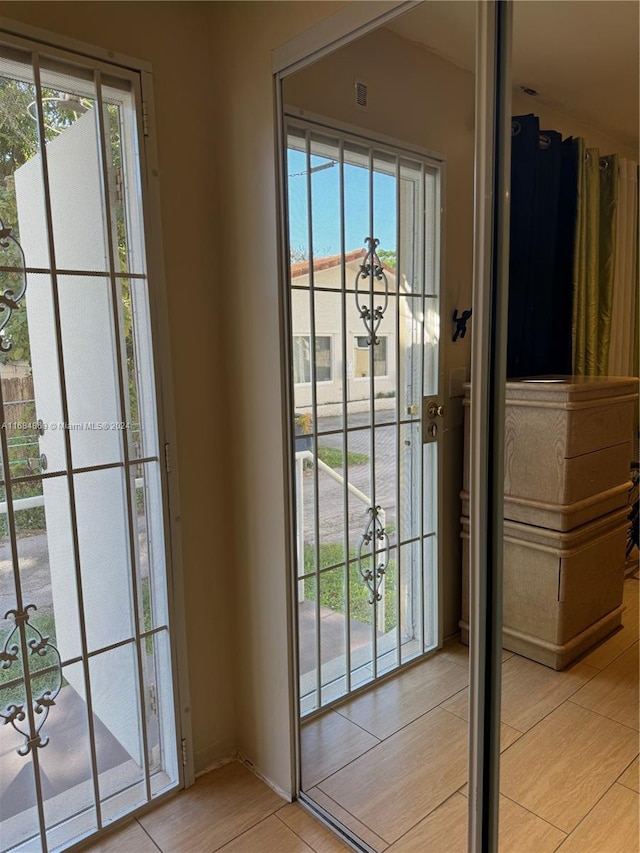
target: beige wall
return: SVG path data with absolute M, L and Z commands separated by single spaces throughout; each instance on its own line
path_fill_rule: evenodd
M 228 131 L 218 135 L 222 193 L 225 209 L 223 238 L 226 256 L 232 260 L 228 280 L 232 283 L 226 334 L 227 364 L 233 367 L 234 459 L 236 550 L 233 563 L 239 590 L 236 614 L 239 655 L 235 681 L 239 750 L 254 761 L 259 771 L 284 790 L 290 790 L 292 774 L 289 653 L 287 603 L 288 585 L 286 561 L 287 544 L 284 487 L 283 412 L 280 356 L 273 81 L 271 73 L 271 49 L 344 4 L 247 2 L 214 4 L 216 30 L 224 34 L 217 57 L 233 85 L 222 89 L 216 108 L 219 127 Z
M 449 399 L 449 370 L 470 365 L 470 335 L 454 344 L 451 340 L 452 325 L 448 321 L 455 307 L 460 311 L 471 306 L 472 260 L 475 75 L 448 62 L 421 46 L 408 42 L 389 30 L 382 29 L 360 39 L 286 80 L 284 88 L 285 102 L 289 105 L 430 150 L 446 159 L 444 275 L 441 309 L 444 317 L 442 351 L 444 366 L 442 394 L 449 411 L 443 436 L 443 551 L 444 597 L 443 627 L 445 636 L 455 633 L 460 615 L 460 583 L 461 561 L 459 529 L 463 444 L 460 398 Z M 361 79 L 368 84 L 369 107 L 365 112 L 354 105 L 354 79 Z

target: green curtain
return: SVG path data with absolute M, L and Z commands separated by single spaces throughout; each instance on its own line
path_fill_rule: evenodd
M 607 371 L 611 328 L 611 315 L 615 259 L 617 190 L 617 155 L 601 158 L 597 148 L 586 149 L 584 139 L 575 139 L 574 145 L 577 162 L 577 209 L 574 252 L 573 283 L 573 315 L 572 330 L 573 370 L 574 374 L 590 376 L 606 375 Z
M 600 159 L 600 196 L 599 251 L 599 306 L 596 374 L 607 375 L 608 369 L 610 343 L 617 232 L 618 166 L 618 155 L 614 154 Z

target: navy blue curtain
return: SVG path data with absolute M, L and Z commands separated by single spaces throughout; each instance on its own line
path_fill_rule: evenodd
M 512 118 L 511 202 L 507 374 L 509 378 L 571 373 L 571 321 L 573 240 L 575 223 L 577 176 L 572 139 L 562 140 L 561 134 L 552 130 L 541 130 L 538 118 L 532 114 Z

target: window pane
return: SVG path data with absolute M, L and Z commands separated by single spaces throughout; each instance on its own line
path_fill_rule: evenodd
M 42 65 L 42 106 L 47 144 L 46 150 L 50 191 L 56 266 L 60 269 L 107 271 L 107 236 L 104 221 L 103 196 L 95 90 L 91 72 L 44 61 Z M 39 185 L 40 155 L 30 162 L 35 188 Z
M 113 468 L 79 474 L 74 477 L 77 529 L 83 585 L 84 604 L 88 648 L 92 652 L 133 637 L 133 604 L 132 600 L 130 555 L 124 476 L 122 469 Z
M 387 337 L 380 337 L 378 343 L 374 347 L 374 375 L 379 376 L 386 376 L 388 372 L 387 357 Z
M 371 355 L 367 336 L 358 336 L 355 338 L 354 361 L 354 378 L 366 378 L 370 377 L 370 361 Z M 388 337 L 378 335 L 378 343 L 373 345 L 374 376 L 383 377 L 388 376 Z
M 311 348 L 310 337 L 294 336 L 293 343 L 293 357 L 294 383 L 311 383 L 312 371 L 310 356 Z M 315 348 L 316 356 L 316 382 L 332 381 L 332 340 L 330 336 L 316 336 Z
M 293 342 L 293 356 L 294 378 L 294 383 L 309 383 L 311 375 L 310 358 L 310 347 L 309 338 L 296 336 Z
M 323 381 L 331 381 L 332 377 L 331 352 L 331 337 L 316 337 L 316 379 L 318 382 Z

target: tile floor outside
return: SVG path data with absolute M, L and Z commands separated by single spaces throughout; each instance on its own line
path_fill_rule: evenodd
M 638 670 L 639 630 L 638 579 L 626 580 L 624 628 L 565 672 L 557 672 L 507 652 L 503 657 L 500 853 L 640 853 L 640 790 L 639 777 Z M 304 786 L 312 798 L 352 829 L 379 853 L 466 853 L 468 655 L 464 646 L 452 642 L 436 657 L 417 665 L 310 721 L 303 729 Z M 220 850 L 242 853 L 331 853 L 349 848 L 298 804 L 287 804 L 238 762 L 202 776 L 193 787 L 130 822 L 122 829 L 89 848 L 94 853 L 213 853 Z

